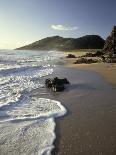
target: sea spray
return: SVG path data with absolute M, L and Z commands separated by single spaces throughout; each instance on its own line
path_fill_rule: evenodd
M 30 155 L 32 154 L 36 155 L 36 154 L 40 155 L 44 154 L 46 155 L 50 154 L 51 150 L 54 148 L 53 143 L 56 137 L 55 134 L 55 123 L 54 118 L 62 116 L 66 113 L 66 109 L 62 106 L 60 102 L 57 101 L 44 98 L 39 98 L 35 97 L 31 99 L 28 98 L 23 105 L 23 106 L 16 107 L 9 111 L 7 111 L 7 116 L 9 116 L 9 118 L 2 122 L 1 121 L 0 130 L 0 142 L 2 145 L 1 144 L 0 148 L 2 155 L 9 154 L 15 155 L 16 154 L 26 154 Z
M 23 51 L 4 51 L 0 53 L 0 113 L 0 154 L 4 155 L 8 154 L 9 155 L 50 155 L 53 148 L 54 148 L 53 144 L 55 137 L 56 139 L 55 132 L 55 123 L 54 118 L 62 116 L 66 113 L 66 109 L 62 106 L 60 102 L 53 100 L 38 97 L 31 94 L 32 91 L 38 89 L 41 93 L 41 88 L 45 89 L 44 88 L 44 77 L 48 76 L 53 73 L 55 65 L 63 55 L 62 53 L 51 51 L 47 52 Z

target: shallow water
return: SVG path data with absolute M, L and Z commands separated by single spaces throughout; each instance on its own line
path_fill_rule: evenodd
M 39 92 L 42 93 L 41 90 L 45 87 L 44 84 L 45 78 L 50 75 L 53 74 L 55 67 L 61 60 L 60 58 L 63 57 L 63 54 L 59 52 L 49 51 L 43 51 L 39 52 L 35 51 L 1 51 L 0 54 L 0 154 L 4 155 L 8 154 L 9 155 L 19 155 L 17 154 L 24 155 L 43 155 L 41 154 L 47 155 L 51 154 L 51 150 L 54 148 L 53 143 L 55 136 L 54 129 L 55 131 L 55 125 L 54 118 L 62 116 L 66 113 L 66 109 L 62 106 L 60 102 L 52 100 L 45 98 L 41 98 L 37 96 L 32 96 L 32 91 L 38 89 Z

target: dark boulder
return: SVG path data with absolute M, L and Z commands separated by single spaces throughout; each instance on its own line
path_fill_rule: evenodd
M 99 50 L 94 53 L 91 52 L 87 53 L 81 57 L 101 57 L 103 54 L 103 52 Z
M 69 54 L 65 57 L 68 58 L 76 58 L 76 56 L 72 54 Z
M 57 77 L 55 77 L 53 81 L 53 83 L 58 84 L 69 84 L 69 82 L 66 78 L 62 79 L 60 79 Z
M 97 63 L 99 61 L 92 59 L 81 58 L 77 60 L 73 63 L 76 64 L 80 64 L 85 63 L 86 64 Z
M 51 88 L 53 84 L 53 80 L 51 79 L 46 79 L 45 81 L 45 85 L 49 88 Z
M 52 89 L 54 92 L 63 91 L 65 88 L 63 84 L 54 84 L 52 87 Z
M 47 88 L 52 88 L 52 90 L 56 92 L 58 91 L 62 91 L 66 88 L 65 87 L 64 85 L 69 84 L 69 82 L 66 78 L 62 79 L 60 79 L 57 77 L 53 78 L 55 79 L 47 79 L 45 80 L 45 84 Z

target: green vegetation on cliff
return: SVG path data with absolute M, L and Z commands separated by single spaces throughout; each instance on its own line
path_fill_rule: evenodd
M 103 40 L 100 36 L 96 35 L 87 35 L 76 39 L 72 38 L 65 38 L 58 36 L 48 37 L 41 40 L 35 42 L 31 44 L 18 48 L 16 49 L 21 50 L 60 50 L 62 51 L 67 50 L 84 49 L 99 49 L 103 48 L 104 44 L 104 38 Z

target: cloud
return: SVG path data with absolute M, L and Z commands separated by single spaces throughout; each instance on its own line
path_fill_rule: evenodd
M 66 31 L 73 31 L 78 29 L 79 28 L 75 26 L 73 27 L 69 27 L 61 25 L 51 25 L 51 28 L 55 30 Z

